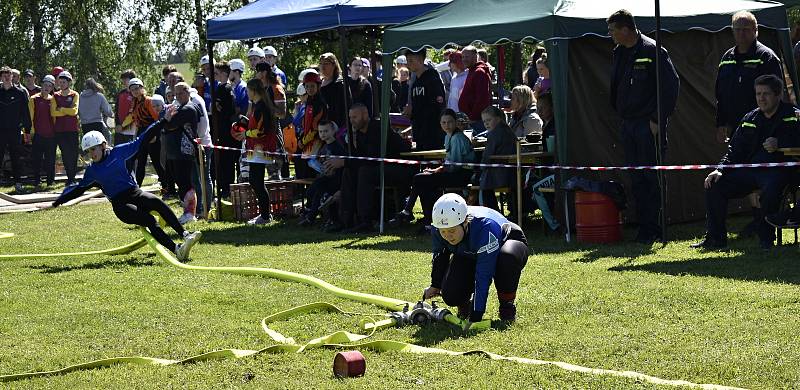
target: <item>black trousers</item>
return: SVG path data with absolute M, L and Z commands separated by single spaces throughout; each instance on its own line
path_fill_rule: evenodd
M 235 183 L 236 175 L 236 166 L 241 152 L 226 150 L 220 150 L 216 156 L 219 156 L 219 176 L 217 182 L 221 190 L 222 197 L 226 198 L 230 196 L 230 185 Z M 211 167 L 212 171 L 215 167 Z
M 102 133 L 106 140 L 110 146 L 112 141 L 111 135 L 107 127 L 101 122 L 95 122 L 93 123 L 82 124 L 81 127 L 82 135 L 84 135 L 90 131 L 98 131 Z
M 39 184 L 41 179 L 40 177 L 42 169 L 44 169 L 46 176 L 46 181 L 48 185 L 54 183 L 55 173 L 56 141 L 54 137 L 43 137 L 37 134 L 34 134 L 33 141 L 33 151 L 32 160 L 34 180 L 34 184 Z
M 71 183 L 75 181 L 75 177 L 77 173 L 77 162 L 79 153 L 78 132 L 55 132 L 55 138 L 57 145 L 61 152 L 61 157 L 68 179 L 68 183 Z
M 164 157 L 165 162 L 164 167 L 164 175 L 159 177 L 161 184 L 162 190 L 166 191 L 167 193 L 171 193 L 175 192 L 175 181 L 170 165 L 166 161 L 166 153 L 165 146 L 164 137 L 162 134 L 159 138 L 161 146 L 161 156 Z
M 12 169 L 12 173 L 15 184 L 21 183 L 20 177 L 21 165 L 20 157 L 17 149 L 21 143 L 19 131 L 20 130 L 6 129 L 4 130 L 0 130 L 0 164 L 4 159 L 5 154 L 7 151 L 10 155 Z
M 745 197 L 757 189 L 761 189 L 760 203 L 765 216 L 777 212 L 780 206 L 781 197 L 785 188 L 790 182 L 793 176 L 792 168 L 740 168 L 738 169 L 726 169 L 721 178 L 706 191 L 707 231 L 708 238 L 718 241 L 726 241 L 727 230 L 726 225 L 727 208 L 729 199 Z M 764 243 L 772 243 L 776 238 L 775 229 L 762 219 L 758 227 L 759 240 Z
M 639 236 L 646 237 L 662 237 L 662 232 L 659 224 L 661 209 L 661 189 L 656 171 L 652 170 L 633 170 L 629 172 L 631 183 L 631 191 L 636 203 L 636 213 L 639 224 Z M 624 120 L 622 124 L 622 139 L 625 156 L 625 165 L 632 166 L 657 165 L 657 149 L 656 140 L 649 127 L 649 119 L 639 120 Z
M 380 165 L 364 165 L 356 168 L 345 168 L 342 181 L 340 213 L 342 223 L 349 224 L 353 219 L 353 211 L 357 213 L 360 222 L 365 223 L 375 220 L 375 189 L 380 183 Z M 406 196 L 417 167 L 398 164 L 385 164 L 385 184 L 396 188 L 401 192 L 400 196 Z
M 167 165 L 173 173 L 174 181 L 178 188 L 178 194 L 181 201 L 183 200 L 187 192 L 192 189 L 192 178 L 194 170 L 194 160 L 172 159 L 167 159 Z
M 176 244 L 161 228 L 156 220 L 149 212 L 156 211 L 179 236 L 183 236 L 184 230 L 177 218 L 170 208 L 159 198 L 138 188 L 136 188 L 124 194 L 119 195 L 111 200 L 112 208 L 115 214 L 122 222 L 136 225 L 146 227 L 157 241 L 168 249 L 174 252 L 176 251 Z
M 249 183 L 256 195 L 258 202 L 260 215 L 264 218 L 268 218 L 271 213 L 271 202 L 269 193 L 264 182 L 266 168 L 265 164 L 251 162 L 249 165 L 250 168 L 249 173 Z
M 433 206 L 436 200 L 442 195 L 444 188 L 451 187 L 459 187 L 467 185 L 473 173 L 471 170 L 459 169 L 452 172 L 445 171 L 437 173 L 419 173 L 413 176 L 411 190 L 405 206 L 405 211 L 411 212 L 419 196 L 423 211 L 423 218 L 422 223 L 427 224 L 431 224 L 431 215 Z
M 135 177 L 138 185 L 142 185 L 145 174 L 148 155 L 159 178 L 159 181 L 163 180 L 164 176 L 164 168 L 161 162 L 161 146 L 160 137 L 155 137 L 154 142 L 147 144 L 145 148 L 142 148 L 137 156 L 136 161 Z
M 521 275 L 522 270 L 526 265 L 529 252 L 525 236 L 521 230 L 513 230 L 501 247 L 497 258 L 495 272 L 493 276 L 496 290 L 498 294 L 516 293 Z M 475 287 L 475 275 L 476 261 L 475 257 L 458 256 L 454 255 L 451 260 L 442 284 L 441 293 L 444 302 L 450 306 L 461 306 L 469 303 Z
M 307 192 L 307 197 L 309 200 L 309 209 L 306 217 L 311 220 L 312 220 L 316 217 L 323 198 L 326 194 L 331 195 L 338 191 L 341 185 L 341 174 L 335 174 L 330 176 L 321 176 L 314 180 Z

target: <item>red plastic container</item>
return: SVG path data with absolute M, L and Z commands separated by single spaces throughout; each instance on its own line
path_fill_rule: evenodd
M 622 221 L 621 214 L 612 200 L 606 195 L 599 193 L 578 191 L 575 195 L 575 211 L 577 238 L 578 242 L 601 243 L 608 243 L 617 242 L 622 239 Z
M 337 353 L 334 360 L 333 369 L 334 375 L 339 378 L 358 377 L 364 375 L 366 369 L 364 356 L 358 351 L 352 350 L 354 351 L 346 351 Z

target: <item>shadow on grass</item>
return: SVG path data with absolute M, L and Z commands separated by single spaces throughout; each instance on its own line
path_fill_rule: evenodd
M 377 242 L 372 240 L 379 236 L 377 232 L 373 233 L 344 234 L 340 233 L 325 233 L 316 227 L 306 228 L 296 226 L 296 219 L 287 219 L 265 226 L 259 226 L 237 225 L 221 229 L 204 229 L 202 243 L 231 245 L 236 246 L 311 244 L 346 240 L 347 241 L 334 247 L 341 249 L 399 251 L 430 251 L 430 237 L 418 238 L 402 236 L 400 240 L 381 240 Z
M 414 339 L 413 343 L 421 346 L 430 347 L 435 347 L 445 340 L 471 337 L 475 335 L 474 331 L 465 334 L 460 328 L 452 324 L 441 322 L 437 322 L 423 326 L 417 326 L 418 330 L 413 335 Z M 512 327 L 513 323 L 496 319 L 491 321 L 491 328 L 498 331 L 504 331 Z
M 236 246 L 265 245 L 310 244 L 341 239 L 341 235 L 333 234 L 327 234 L 315 228 L 306 229 L 296 226 L 296 219 L 283 220 L 264 226 L 251 226 L 243 224 L 221 229 L 204 229 L 202 243 L 224 244 Z
M 800 258 L 797 254 L 797 246 L 785 246 L 778 248 L 774 248 L 770 253 L 762 253 L 756 249 L 752 249 L 754 253 L 745 253 L 732 257 L 719 257 L 670 261 L 661 261 L 644 264 L 628 265 L 624 264 L 609 268 L 610 271 L 641 271 L 678 276 L 690 275 L 695 276 L 704 276 L 749 281 L 763 281 L 796 284 L 800 284 Z
M 412 251 L 417 252 L 424 252 L 426 253 L 431 251 L 431 243 L 429 238 L 415 239 L 407 237 L 397 240 L 375 242 L 369 239 L 373 237 L 368 237 L 355 238 L 347 242 L 333 247 L 338 249 L 361 250 L 395 251 L 408 252 Z
M 84 270 L 91 270 L 109 268 L 136 267 L 153 266 L 158 264 L 151 259 L 156 255 L 151 253 L 144 256 L 145 258 L 138 256 L 130 257 L 120 262 L 117 258 L 110 258 L 104 261 L 87 263 L 72 265 L 59 266 L 45 265 L 47 264 L 32 266 L 27 268 L 41 271 L 41 273 L 49 274 L 53 274 L 65 272 Z

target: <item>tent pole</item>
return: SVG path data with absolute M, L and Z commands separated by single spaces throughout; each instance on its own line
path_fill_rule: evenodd
M 343 100 L 345 103 L 346 110 L 345 115 L 345 122 L 344 124 L 346 128 L 347 138 L 347 147 L 348 155 L 352 155 L 352 148 L 353 136 L 352 129 L 349 122 L 349 114 L 348 110 L 352 103 L 348 101 L 349 83 L 349 77 L 347 73 L 349 63 L 347 63 L 348 53 L 347 32 L 345 26 L 340 26 L 337 30 L 339 35 L 340 53 L 341 57 L 340 61 L 340 65 L 343 65 L 341 77 L 343 78 L 344 89 L 343 94 Z
M 216 109 L 215 98 L 216 92 L 214 87 L 215 81 L 213 77 L 214 57 L 214 47 L 216 42 L 211 40 L 207 40 L 207 47 L 209 59 L 209 65 L 212 70 L 212 75 L 209 84 L 211 100 L 211 118 L 218 118 L 220 114 Z M 216 194 L 216 219 L 221 222 L 221 189 L 219 185 L 220 169 L 219 164 L 220 158 L 218 149 L 213 149 L 214 168 L 215 178 L 214 186 Z M 215 119 L 208 124 L 211 126 L 212 138 L 212 143 L 219 138 L 219 130 Z M 203 204 L 204 206 L 203 215 L 208 218 L 207 210 L 212 206 L 207 202 L 205 190 L 201 195 L 203 197 Z M 205 183 L 205 177 L 203 172 L 201 172 L 201 183 Z
M 380 113 L 381 133 L 381 158 L 386 157 L 386 146 L 390 129 L 389 113 L 391 80 L 390 78 L 387 83 L 386 75 L 387 70 L 391 69 L 393 60 L 392 55 L 381 52 L 382 65 L 384 72 L 384 76 L 381 85 Z M 384 162 L 380 161 L 380 185 L 381 189 L 380 206 L 380 214 L 379 231 L 381 235 L 384 232 L 385 206 L 384 194 L 385 190 L 385 177 Z
M 663 137 L 662 134 L 665 130 L 666 123 L 662 123 L 662 109 L 661 102 L 662 98 L 661 93 L 662 88 L 661 81 L 661 37 L 660 0 L 655 0 L 656 43 L 657 48 L 656 53 L 656 82 L 657 104 L 657 125 L 658 131 L 657 133 L 656 148 L 657 166 L 662 164 Z M 660 189 L 660 204 L 659 223 L 661 226 L 662 238 L 662 242 L 666 242 L 667 237 L 666 230 L 666 187 L 664 170 L 657 170 L 657 177 Z

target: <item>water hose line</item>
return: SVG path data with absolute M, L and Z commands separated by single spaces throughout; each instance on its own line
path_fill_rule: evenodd
M 534 365 L 552 365 L 568 371 L 597 375 L 608 375 L 663 385 L 682 386 L 714 390 L 726 390 L 739 388 L 710 384 L 699 384 L 681 380 L 668 380 L 632 371 L 620 371 L 585 367 L 563 362 L 504 356 L 481 350 L 459 352 L 390 340 L 378 340 L 364 341 L 378 330 L 395 325 L 392 318 L 366 324 L 362 327 L 370 333 L 362 334 L 339 331 L 299 344 L 292 337 L 287 337 L 268 327 L 270 323 L 287 320 L 300 314 L 323 311 L 345 314 L 370 316 L 366 314 L 346 312 L 329 303 L 317 302 L 292 308 L 272 314 L 261 321 L 262 328 L 275 344 L 258 350 L 225 349 L 208 352 L 181 360 L 175 360 L 136 356 L 107 358 L 79 364 L 56 370 L 4 375 L 0 375 L 0 382 L 5 382 L 64 374 L 81 370 L 101 368 L 125 363 L 157 365 L 162 366 L 195 363 L 205 361 L 247 357 L 265 353 L 299 353 L 311 348 L 333 348 L 368 349 L 380 352 L 394 351 L 410 353 L 427 353 L 453 356 L 462 355 L 479 355 L 492 359 Z M 179 262 L 171 252 L 156 241 L 145 228 L 140 228 L 145 237 L 124 246 L 107 250 L 44 255 L 40 254 L 31 255 L 21 254 L 0 256 L 4 260 L 50 257 L 129 253 L 147 244 L 165 261 L 179 269 L 227 273 L 239 275 L 257 275 L 307 284 L 329 292 L 338 297 L 394 310 L 413 303 L 401 300 L 343 289 L 312 276 L 269 268 L 197 266 Z M 444 317 L 444 321 L 461 326 L 463 322 L 451 314 Z M 13 234 L 0 232 L 0 238 L 10 238 Z

